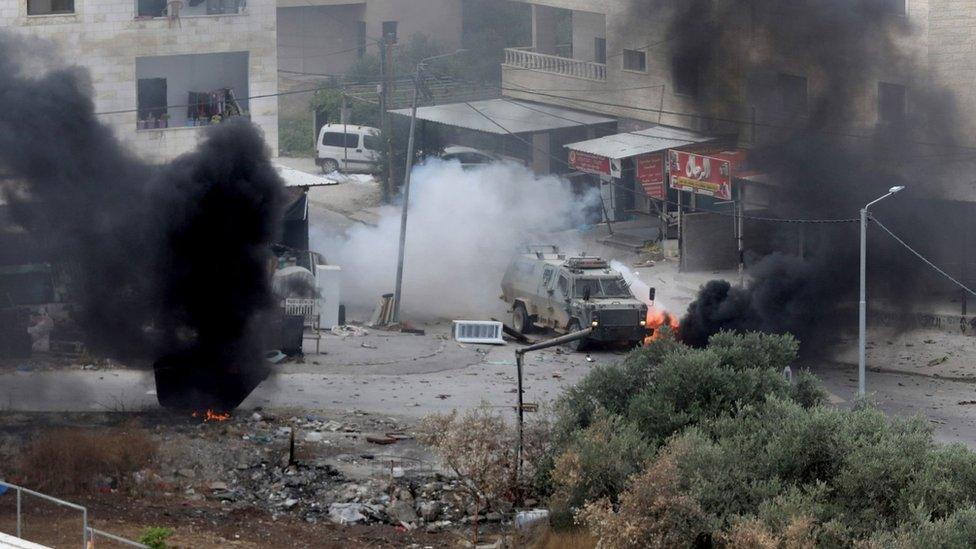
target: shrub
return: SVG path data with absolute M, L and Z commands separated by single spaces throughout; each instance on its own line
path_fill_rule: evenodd
M 168 546 L 166 540 L 168 539 L 175 533 L 173 529 L 162 527 L 151 527 L 146 529 L 140 537 L 138 541 L 152 549 L 167 549 Z
M 679 486 L 677 462 L 683 458 L 684 446 L 680 443 L 671 446 L 656 459 L 644 472 L 631 478 L 628 489 L 620 496 L 619 506 L 615 509 L 609 499 L 604 498 L 587 504 L 578 516 L 579 522 L 586 525 L 600 541 L 601 546 L 620 549 L 652 547 L 666 548 L 688 546 L 712 530 L 712 519 L 701 509 L 700 505 Z
M 635 427 L 619 416 L 601 410 L 590 427 L 577 432 L 568 446 L 555 460 L 551 476 L 554 493 L 550 501 L 558 511 L 568 511 L 580 507 L 586 502 L 602 498 L 608 498 L 615 501 L 617 495 L 626 484 L 628 477 L 637 472 L 652 455 L 653 451 Z
M 124 483 L 130 474 L 145 467 L 155 456 L 157 445 L 145 432 L 132 426 L 98 431 L 80 429 L 60 429 L 42 433 L 31 442 L 20 457 L 18 469 L 30 486 L 59 493 L 75 493 L 93 488 L 97 480 L 108 476 Z
M 311 114 L 298 118 L 279 118 L 279 149 L 281 156 L 303 157 L 314 156 L 315 152 L 313 144 L 315 140 Z

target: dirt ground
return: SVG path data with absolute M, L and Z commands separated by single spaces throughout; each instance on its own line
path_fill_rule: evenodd
M 420 487 L 435 479 L 444 480 L 430 456 L 410 439 L 413 423 L 358 414 L 314 418 L 309 415 L 278 414 L 251 412 L 218 422 L 160 412 L 143 413 L 0 414 L 0 478 L 30 486 L 39 478 L 19 458 L 33 439 L 68 428 L 96 431 L 122 426 L 147 433 L 158 446 L 156 456 L 123 482 L 122 476 L 110 475 L 92 491 L 47 492 L 88 508 L 92 527 L 135 540 L 149 527 L 170 527 L 175 531 L 169 546 L 190 548 L 207 547 L 277 548 L 296 547 L 454 547 L 471 532 L 459 519 L 464 510 L 447 505 L 439 519 L 455 518 L 450 527 L 405 527 L 377 521 L 367 524 L 333 524 L 327 515 L 330 501 L 366 501 L 404 487 Z M 81 514 L 25 495 L 23 533 L 27 539 L 54 547 L 73 546 L 81 532 Z M 15 533 L 15 497 L 12 490 L 0 496 L 0 531 Z M 389 446 L 367 442 L 366 437 L 396 431 L 404 438 Z M 290 430 L 295 429 L 294 465 L 288 466 Z M 507 528 L 496 523 L 486 525 L 482 536 Z M 417 497 L 448 498 L 427 494 L 426 488 L 416 488 Z M 115 547 L 115 543 L 101 540 L 96 547 Z

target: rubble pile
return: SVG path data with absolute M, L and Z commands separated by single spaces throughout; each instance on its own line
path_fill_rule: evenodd
M 264 509 L 275 519 L 286 515 L 312 523 L 329 521 L 338 524 L 390 524 L 406 530 L 422 529 L 432 534 L 455 525 L 501 522 L 510 509 L 483 511 L 476 518 L 459 480 L 444 477 L 423 459 L 395 455 L 396 450 L 420 452 L 404 425 L 393 418 L 374 417 L 356 410 L 337 420 L 313 416 L 280 418 L 258 411 L 247 417 L 217 423 L 207 422 L 170 429 L 156 427 L 157 435 L 170 450 L 155 470 L 139 472 L 134 479 L 141 489 L 163 497 L 184 499 L 184 505 L 217 507 L 226 511 L 249 508 Z M 295 451 L 289 451 L 294 439 Z

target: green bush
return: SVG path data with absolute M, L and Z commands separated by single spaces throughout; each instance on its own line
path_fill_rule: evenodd
M 706 349 L 689 349 L 670 340 L 630 354 L 619 364 L 597 368 L 559 400 L 550 475 L 555 516 L 583 509 L 578 516 L 605 545 L 627 546 L 643 539 L 669 545 L 706 544 L 765 547 L 970 547 L 976 545 L 976 454 L 961 446 L 941 446 L 934 442 L 931 429 L 923 419 L 890 419 L 869 403 L 859 402 L 851 411 L 828 407 L 818 379 L 806 372 L 798 372 L 790 383 L 782 373 L 795 359 L 798 343 L 790 336 L 721 333 L 713 337 Z
M 307 117 L 289 119 L 279 117 L 279 152 L 280 156 L 301 157 L 314 156 L 315 152 L 313 146 L 314 142 L 312 118 L 310 113 Z
M 138 541 L 152 549 L 167 549 L 168 546 L 166 540 L 168 539 L 175 533 L 173 529 L 164 527 L 151 527 L 146 529 L 140 537 Z

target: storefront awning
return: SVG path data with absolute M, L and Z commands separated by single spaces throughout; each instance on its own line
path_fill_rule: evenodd
M 521 133 L 530 133 L 565 128 L 616 122 L 615 119 L 549 105 L 544 105 L 509 99 L 493 99 L 487 100 L 419 107 L 417 111 L 417 119 L 462 128 L 494 134 Z M 397 109 L 389 112 L 409 117 L 412 109 Z
M 689 130 L 665 126 L 656 126 L 643 130 L 606 136 L 566 145 L 568 149 L 613 160 L 618 160 L 643 154 L 686 146 L 711 141 L 717 139 Z

